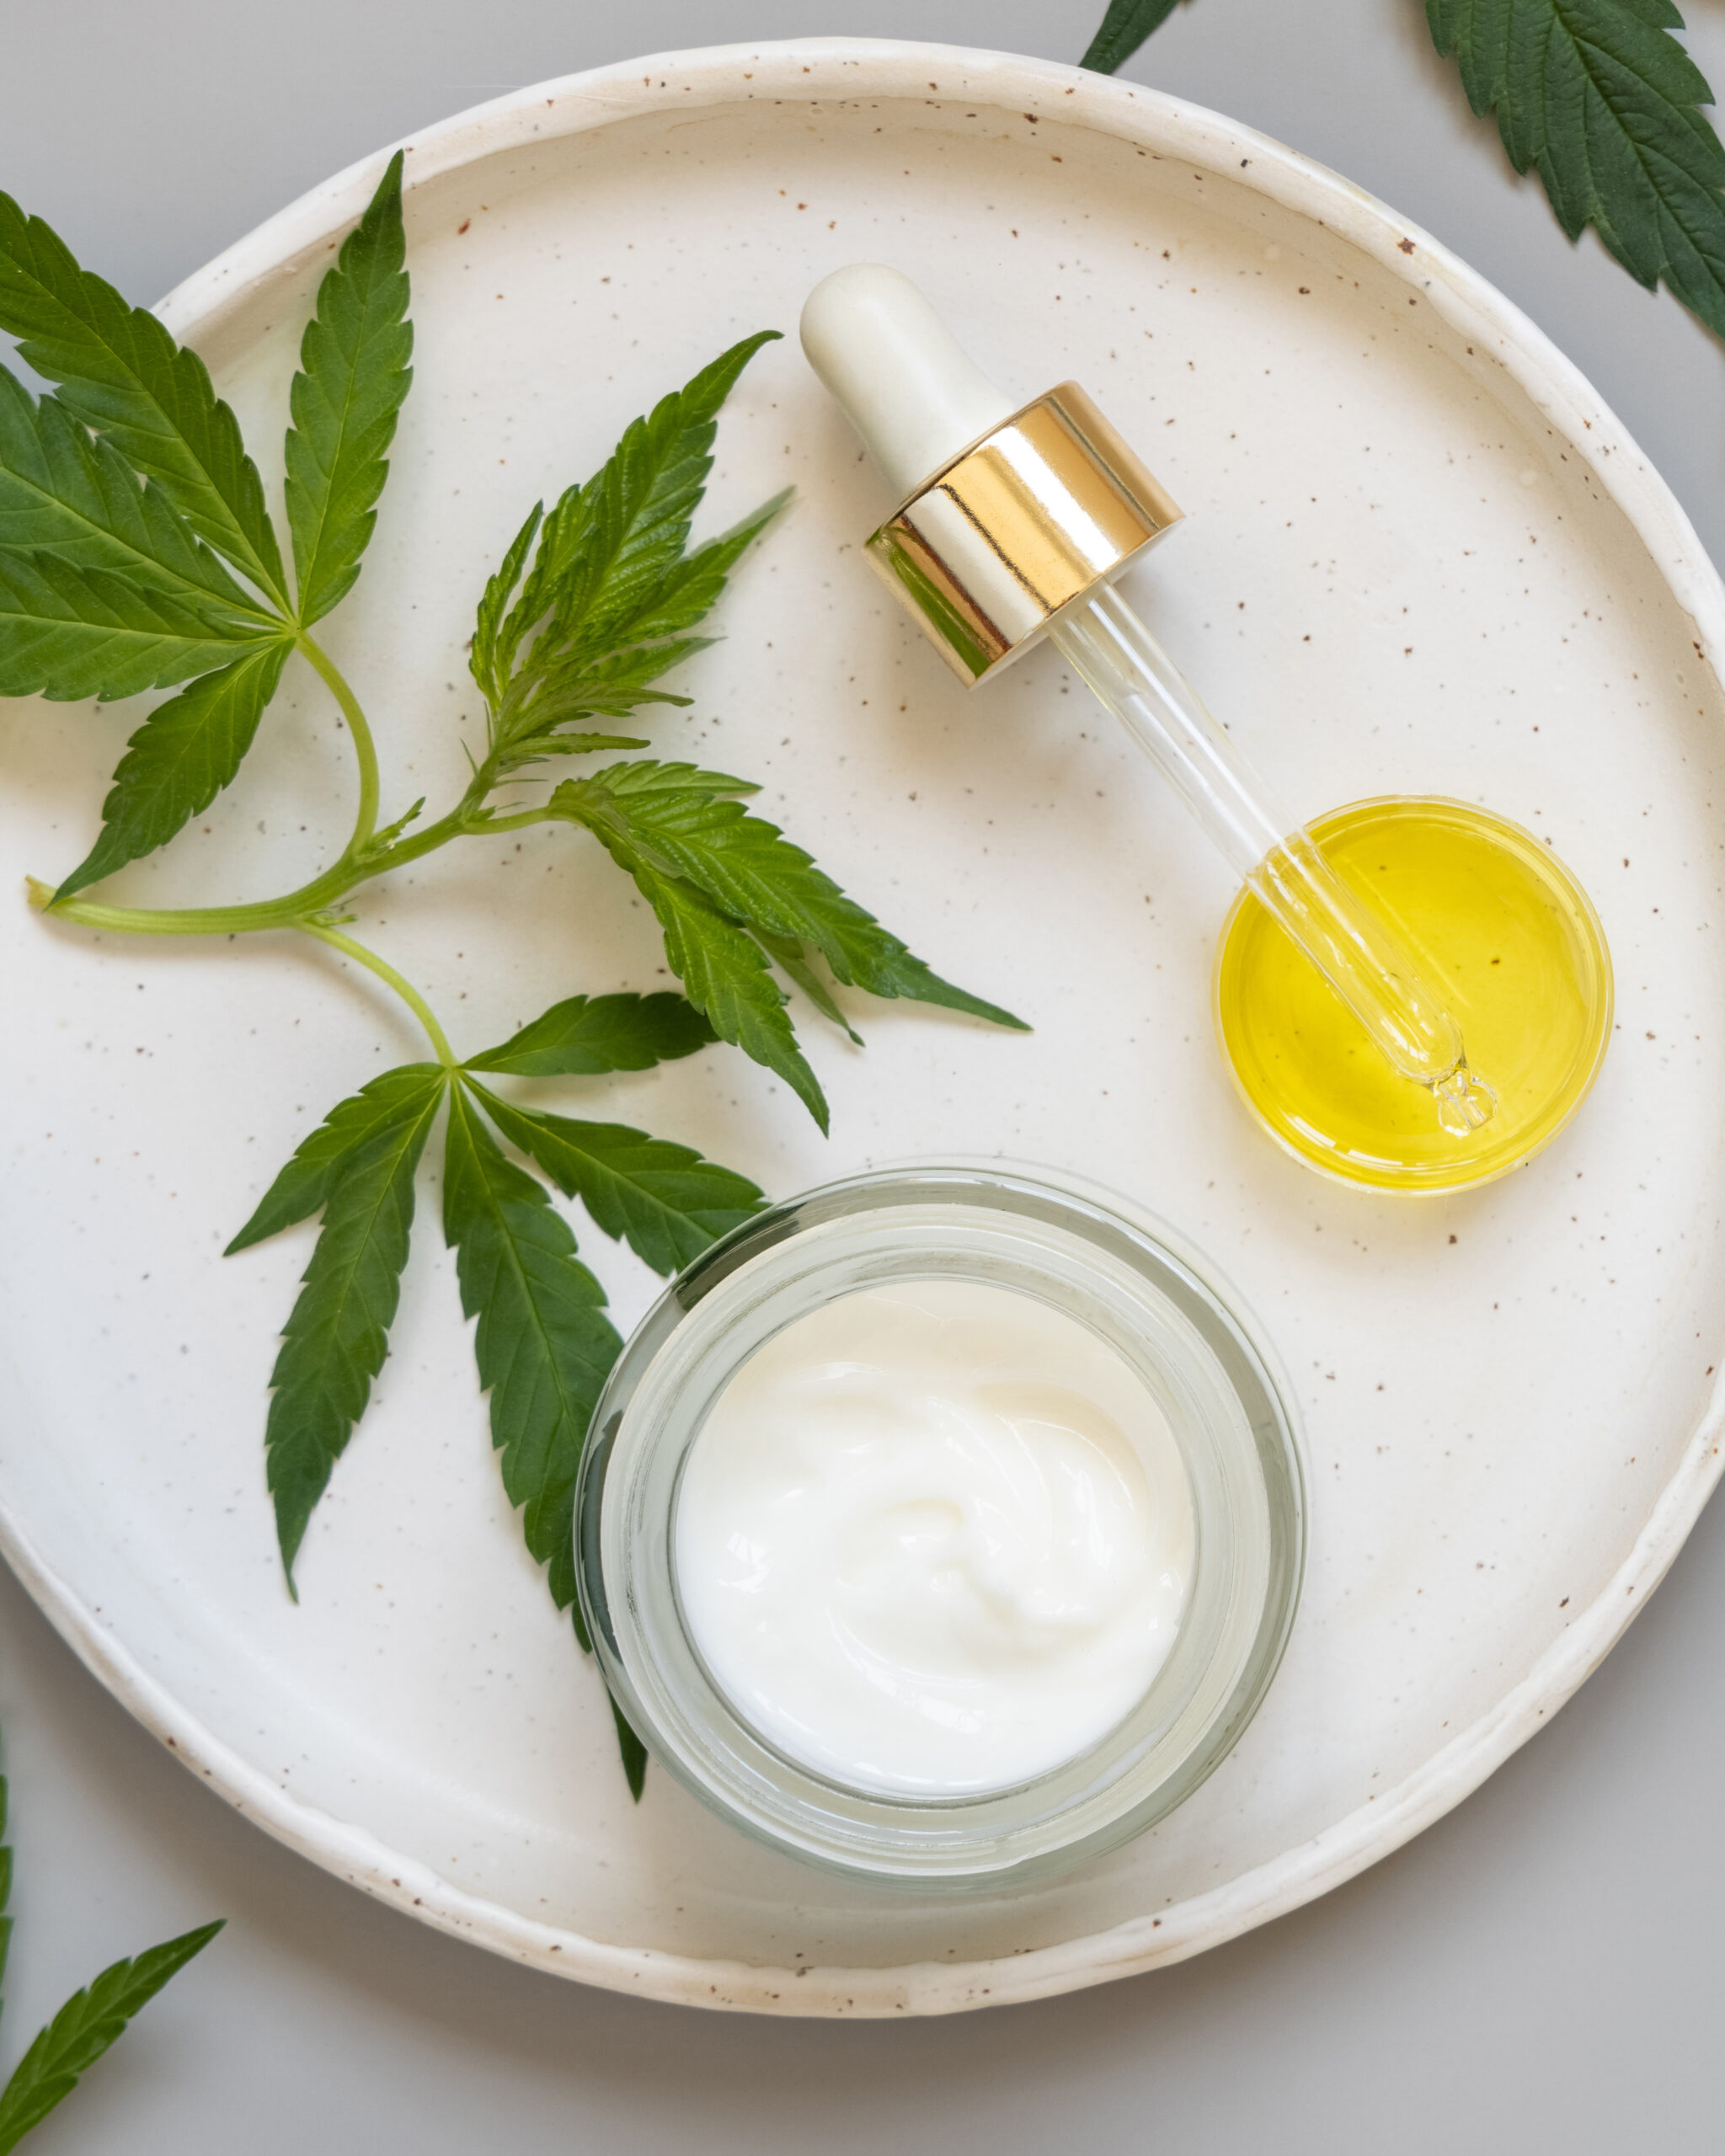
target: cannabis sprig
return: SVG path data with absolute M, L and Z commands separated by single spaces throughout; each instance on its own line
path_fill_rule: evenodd
M 56 887 L 32 883 L 32 901 L 58 921 L 109 932 L 178 935 L 304 934 L 363 967 L 400 996 L 424 1027 L 432 1059 L 393 1068 L 337 1105 L 296 1150 L 228 1248 L 234 1253 L 317 1215 L 321 1222 L 271 1375 L 265 1473 L 290 1592 L 311 1518 L 381 1374 L 412 1239 L 419 1166 L 441 1115 L 443 1210 L 505 1489 L 553 1597 L 577 1630 L 572 1497 L 590 1417 L 621 1342 L 553 1190 L 662 1275 L 674 1273 L 765 1203 L 756 1184 L 673 1139 L 510 1099 L 512 1078 L 595 1079 L 733 1043 L 788 1084 L 825 1131 L 828 1104 L 793 1022 L 789 989 L 855 1039 L 835 985 L 946 1007 L 1011 1027 L 1021 1021 L 939 977 L 773 825 L 744 808 L 750 782 L 655 755 L 583 770 L 578 760 L 649 747 L 611 728 L 639 710 L 690 703 L 661 680 L 712 641 L 698 632 L 745 554 L 787 502 L 779 494 L 716 538 L 693 543 L 722 405 L 771 331 L 742 339 L 630 425 L 599 471 L 531 511 L 479 598 L 469 664 L 487 707 L 486 745 L 458 799 L 428 821 L 422 799 L 382 823 L 380 764 L 364 707 L 311 631 L 355 586 L 376 522 L 396 426 L 413 375 L 399 154 L 322 282 L 289 397 L 283 549 L 236 422 L 198 359 L 78 264 L 48 227 L 0 196 L 0 325 L 56 390 L 39 400 L 0 369 L 0 694 L 107 700 L 172 687 L 127 743 L 89 853 Z M 568 995 L 510 1039 L 462 1059 L 424 995 L 382 956 L 348 933 L 356 891 L 446 845 L 544 823 L 594 836 L 648 899 L 684 994 Z M 195 909 L 129 908 L 83 895 L 89 887 L 166 844 L 235 778 L 296 656 L 315 670 L 342 711 L 359 771 L 354 827 L 336 861 L 298 889 L 268 901 Z M 619 1717 L 624 1764 L 638 1795 L 645 1755 Z
M 70 1999 L 31 2043 L 0 2094 L 0 2156 L 10 2151 L 72 2091 L 81 2078 L 116 2041 L 142 2008 L 224 1928 L 220 1919 L 111 1966 Z M 12 1885 L 13 1851 L 0 1845 L 0 1977 L 3 1975 L 14 1924 L 7 1909 Z M 0 1775 L 0 1836 L 6 1833 L 8 1801 L 8 1780 Z

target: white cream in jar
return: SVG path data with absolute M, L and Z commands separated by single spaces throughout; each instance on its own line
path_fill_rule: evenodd
M 714 1683 L 771 1746 L 805 1768 L 852 1788 L 920 1799 L 1010 1789 L 1060 1766 L 1107 1737 L 1141 1700 L 1172 1649 L 1186 1604 L 1194 1550 L 1193 1492 L 1173 1431 L 1158 1399 L 1126 1358 L 1077 1318 L 1023 1291 L 948 1277 L 857 1289 L 793 1320 L 745 1360 L 712 1405 L 683 1465 L 672 1536 L 677 1594 L 687 1633 Z

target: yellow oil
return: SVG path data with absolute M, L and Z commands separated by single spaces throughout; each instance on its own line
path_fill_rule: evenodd
M 1612 970 L 1601 925 L 1584 892 L 1546 846 L 1522 828 L 1466 803 L 1394 798 L 1348 805 L 1308 827 L 1339 877 L 1383 912 L 1459 1022 L 1471 1066 L 1496 1090 L 1498 1109 L 1483 1129 L 1461 1140 L 1440 1129 L 1429 1091 L 1394 1071 L 1340 998 L 1249 893 L 1243 891 L 1224 929 L 1215 974 L 1215 1015 L 1223 1049 L 1245 1101 L 1276 1139 L 1303 1161 L 1349 1181 L 1398 1191 L 1449 1191 L 1488 1181 L 1519 1164 L 1557 1133 L 1580 1106 L 1595 1077 L 1611 1031 Z

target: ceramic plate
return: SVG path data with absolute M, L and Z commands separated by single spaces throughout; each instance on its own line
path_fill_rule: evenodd
M 1211 1040 L 1209 969 L 1230 886 L 1177 806 L 1045 651 L 968 696 L 877 589 L 857 551 L 885 504 L 790 336 L 754 364 L 722 424 L 710 527 L 789 480 L 798 506 L 740 573 L 688 712 L 652 720 L 656 742 L 763 779 L 764 806 L 943 972 L 1033 1018 L 1031 1038 L 859 999 L 866 1051 L 809 1028 L 835 1114 L 830 1144 L 762 1072 L 729 1050 L 560 1098 L 698 1145 L 782 1193 L 887 1157 L 996 1150 L 1112 1182 L 1175 1224 L 1236 1280 L 1290 1369 L 1310 1437 L 1311 1562 L 1291 1652 L 1267 1705 L 1226 1768 L 1157 1831 L 1065 1881 L 944 1906 L 836 1883 L 742 1843 L 658 1775 L 631 1808 L 598 1681 L 556 1618 L 502 1494 L 430 1190 L 378 1402 L 336 1473 L 286 1597 L 262 1479 L 264 1385 L 311 1230 L 224 1262 L 218 1253 L 291 1147 L 336 1098 L 419 1046 L 402 1011 L 316 947 L 107 942 L 5 910 L 3 1535 L 13 1565 L 88 1664 L 196 1772 L 278 1838 L 424 1919 L 543 1968 L 666 1999 L 807 2015 L 935 2012 L 1053 1993 L 1191 1954 L 1323 1892 L 1439 1817 L 1527 1737 L 1605 1654 L 1671 1559 L 1717 1476 L 1725 940 L 1712 931 L 1725 830 L 1717 581 L 1671 497 L 1573 369 L 1465 265 L 1345 182 L 1228 121 L 1129 85 L 1019 59 L 918 45 L 815 41 L 644 61 L 520 93 L 414 139 L 406 163 L 418 374 L 365 575 L 330 634 L 381 734 L 388 812 L 455 793 L 481 716 L 464 664 L 476 592 L 530 504 L 594 467 L 628 419 L 738 334 L 794 323 L 812 282 L 856 258 L 896 263 L 940 296 L 967 345 L 1017 393 L 1081 379 L 1189 513 L 1133 583 L 1136 600 L 1296 815 L 1408 790 L 1481 799 L 1552 841 L 1595 898 L 1616 953 L 1621 1023 L 1597 1092 L 1536 1163 L 1476 1196 L 1411 1202 L 1331 1187 L 1284 1158 L 1246 1118 Z M 545 829 L 440 857 L 366 903 L 361 930 L 425 990 L 471 1051 L 567 993 L 665 985 L 649 921 L 590 841 Z M 266 894 L 328 861 L 351 811 L 344 742 L 314 680 L 292 675 L 238 786 L 129 888 L 149 901 Z M 317 283 L 382 158 L 309 195 L 183 287 L 163 309 L 269 451 Z M 133 711 L 6 707 L 5 889 L 79 858 Z M 651 1283 L 581 1225 L 625 1324 Z

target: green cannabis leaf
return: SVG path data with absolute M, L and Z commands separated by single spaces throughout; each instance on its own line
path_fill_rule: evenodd
M 395 1315 L 414 1207 L 414 1172 L 446 1081 L 439 1066 L 414 1066 L 388 1074 L 333 1113 L 326 1123 L 360 1122 L 384 1088 L 389 1107 L 367 1139 L 343 1154 L 323 1198 L 323 1221 L 270 1381 L 274 1388 L 266 1429 L 268 1479 L 288 1582 L 310 1514 L 366 1406 L 385 1356 L 388 1327 Z M 281 1213 L 295 1202 L 282 1187 L 298 1166 L 302 1193 L 317 1170 L 298 1155 L 263 1203 Z M 248 1225 L 236 1242 L 254 1239 Z
M 626 1241 L 647 1265 L 663 1275 L 675 1274 L 718 1238 L 750 1216 L 763 1203 L 759 1187 L 736 1173 L 705 1161 L 692 1150 L 622 1125 L 584 1122 L 513 1106 L 475 1084 L 472 1089 L 503 1136 L 534 1159 L 564 1196 L 578 1197 L 600 1227 L 614 1239 Z
M 411 379 L 412 329 L 404 319 L 409 299 L 401 200 L 403 153 L 397 152 L 367 209 L 320 287 L 317 314 L 304 334 L 300 371 L 291 387 L 293 426 L 286 436 L 286 499 L 302 623 L 308 625 L 332 611 L 355 582 L 388 470 L 386 456 Z
M 612 1697 L 611 1704 L 618 1742 L 620 1757 L 632 1797 L 638 1804 L 644 1791 L 648 1755 L 641 1740 L 624 1716 L 616 1700 Z
M 871 915 L 848 898 L 776 825 L 750 814 L 734 796 L 756 791 L 748 782 L 686 764 L 642 760 L 559 783 L 551 798 L 552 811 L 593 831 L 633 876 L 661 920 L 674 968 L 722 1038 L 735 1039 L 795 1086 L 825 1129 L 824 1110 L 804 1089 L 814 1083 L 782 1016 L 760 985 L 765 970 L 750 966 L 735 947 L 739 934 L 778 959 L 830 1017 L 842 1018 L 808 962 L 809 949 L 819 954 L 838 981 L 886 998 L 907 997 L 1023 1031 L 1022 1020 L 941 979 Z M 736 963 L 721 975 L 714 962 L 726 957 Z
M 56 898 L 68 896 L 164 844 L 231 782 L 251 744 L 265 707 L 276 691 L 291 645 L 280 638 L 196 680 L 152 713 L 130 742 L 103 808 L 103 829 L 88 857 L 62 881 Z
M 1505 148 L 1517 173 L 1536 168 L 1562 228 L 1573 242 L 1591 224 L 1610 253 L 1648 289 L 1663 283 L 1709 328 L 1725 336 L 1725 148 L 1700 109 L 1715 101 L 1706 78 L 1674 35 L 1685 22 L 1673 0 L 1425 0 L 1429 29 L 1439 54 L 1455 58 L 1474 114 L 1495 113 Z M 1177 0 L 1113 0 L 1081 64 L 1103 72 L 1114 72 L 1171 14 Z
M 505 1157 L 461 1091 L 451 1093 L 445 1161 L 444 1224 L 446 1241 L 456 1249 L 463 1311 L 477 1320 L 476 1350 L 481 1386 L 489 1390 L 492 1433 L 510 1502 L 522 1511 L 525 1539 L 532 1557 L 549 1568 L 549 1587 L 558 1609 L 572 1609 L 576 1596 L 572 1512 L 575 1482 L 590 1414 L 622 1342 L 604 1313 L 605 1296 L 596 1279 L 577 1261 L 575 1239 L 541 1184 Z M 588 1645 L 576 1611 L 577 1632 Z
M 736 1044 L 755 1060 L 783 1077 L 804 1103 L 824 1135 L 829 1131 L 830 1111 L 818 1080 L 800 1049 L 786 1007 L 788 997 L 773 977 L 761 941 L 725 915 L 697 884 L 660 871 L 629 846 L 625 832 L 611 826 L 600 834 L 612 857 L 630 873 L 659 921 L 669 966 L 683 982 L 690 999 L 721 1038 Z
M 0 696 L 40 695 L 56 701 L 115 700 L 183 681 L 264 648 L 271 639 L 248 624 L 102 568 L 77 566 L 59 554 L 0 554 Z
M 1670 33 L 1684 24 L 1671 0 L 1427 0 L 1428 21 L 1438 51 L 1456 57 L 1471 105 L 1479 115 L 1495 109 L 1504 146 L 1518 173 L 1536 168 L 1560 221 L 1572 241 L 1591 222 L 1609 251 L 1646 287 L 1662 281 L 1710 328 L 1725 335 L 1725 152 L 1699 107 L 1714 101 L 1706 78 Z
M 1111 73 L 1117 71 L 1170 15 L 1178 0 L 1111 0 L 1106 15 L 1079 64 L 1087 69 Z
M 414 1171 L 439 1104 L 450 1099 L 444 1169 L 445 1237 L 456 1250 L 464 1313 L 478 1320 L 475 1352 L 507 1495 L 521 1512 L 527 1550 L 547 1571 L 551 1594 L 587 1646 L 575 1600 L 573 1493 L 592 1410 L 621 1346 L 596 1279 L 577 1259 L 575 1237 L 540 1183 L 502 1153 L 479 1112 L 610 1233 L 661 1273 L 673 1273 L 765 1203 L 756 1185 L 686 1148 L 622 1125 L 581 1122 L 507 1102 L 473 1075 L 537 1077 L 601 1075 L 682 1058 L 713 1042 L 712 1028 L 684 998 L 662 993 L 568 998 L 467 1064 L 414 1064 L 387 1072 L 338 1105 L 302 1143 L 228 1248 L 243 1250 L 322 1210 L 323 1221 L 275 1369 L 266 1442 L 280 1551 L 289 1579 L 311 1514 L 362 1411 L 385 1354 L 413 1222 Z M 639 1796 L 645 1755 L 619 1714 L 619 1744 L 631 1788 Z
M 59 387 L 63 404 L 92 432 L 106 439 L 141 476 L 157 483 L 198 535 L 280 607 L 286 604 L 280 549 L 264 505 L 259 474 L 245 452 L 235 415 L 216 395 L 201 360 L 176 343 L 153 314 L 128 306 L 107 282 L 83 269 L 43 220 L 27 217 L 10 197 L 0 193 L 0 328 L 17 339 L 24 361 Z
M 686 634 L 716 602 L 736 561 L 788 499 L 777 496 L 726 534 L 688 553 L 689 531 L 711 465 L 718 412 L 748 360 L 776 332 L 745 338 L 628 429 L 612 456 L 589 482 L 569 488 L 547 514 L 536 505 L 481 599 L 470 664 L 489 707 L 495 776 L 501 778 L 556 750 L 558 731 L 579 717 L 618 717 L 645 702 L 687 703 L 649 685 L 706 643 Z
M 660 1062 L 684 1058 L 715 1040 L 712 1027 L 685 999 L 668 991 L 645 995 L 618 994 L 592 999 L 578 995 L 560 1002 L 499 1045 L 467 1059 L 463 1067 L 473 1072 L 506 1073 L 525 1076 L 595 1075 L 616 1071 L 644 1070 Z
M 163 590 L 196 609 L 211 606 L 261 622 L 274 618 L 256 610 L 217 558 L 201 542 L 158 485 L 144 485 L 111 444 L 89 432 L 54 396 L 35 400 L 10 373 L 0 368 L 0 550 L 22 556 L 51 554 L 79 568 L 99 570 Z
M 440 1065 L 420 1063 L 391 1070 L 370 1081 L 356 1095 L 339 1103 L 301 1144 L 224 1254 L 233 1255 L 322 1210 L 351 1166 L 403 1121 L 418 1113 L 427 1091 L 443 1081 Z
M 593 478 L 529 514 L 479 602 L 470 664 L 489 707 L 489 752 L 472 787 L 479 818 L 503 829 L 531 820 L 564 820 L 590 829 L 635 882 L 658 918 L 670 967 L 713 1032 L 785 1079 L 825 1133 L 829 1116 L 823 1091 L 798 1043 L 774 964 L 830 1020 L 852 1031 L 812 960 L 818 955 L 841 984 L 943 1006 L 1016 1028 L 1021 1021 L 939 978 L 778 832 L 723 797 L 755 790 L 745 782 L 654 760 L 619 766 L 558 785 L 542 808 L 502 816 L 484 805 L 486 795 L 547 757 L 606 749 L 606 736 L 565 731 L 574 721 L 682 699 L 649 686 L 706 641 L 687 634 L 717 600 L 739 558 L 783 505 L 777 496 L 717 539 L 689 552 L 688 534 L 709 472 L 717 412 L 748 360 L 769 338 L 766 333 L 743 339 L 627 430 L 616 452 Z
M 218 1919 L 110 1967 L 67 2002 L 51 2023 L 40 2032 L 0 2095 L 0 2156 L 4 2156 L 74 2089 L 79 2079 L 123 2033 L 130 2020 L 224 1927 Z
M 80 2079 L 124 2031 L 130 2020 L 224 1927 L 218 1919 L 107 1968 L 91 1985 L 76 1993 L 35 2039 L 0 2095 L 0 2156 L 5 2156 L 72 2090 Z M 0 1912 L 9 1901 L 13 1867 L 12 1849 L 0 1846 Z M 3 1973 L 13 1929 L 13 1919 L 0 1914 L 0 1976 Z M 0 1835 L 7 1830 L 8 1781 L 0 1776 Z
M 296 643 L 330 684 L 366 760 L 371 756 L 362 713 L 307 631 L 351 589 L 372 530 L 398 412 L 411 380 L 398 154 L 323 283 L 291 389 L 286 492 L 299 595 L 297 614 L 287 611 L 279 547 L 235 422 L 194 355 L 178 350 L 160 325 L 80 269 L 48 228 L 0 196 L 0 323 L 22 337 L 24 355 L 62 384 L 59 396 L 36 399 L 0 369 L 0 693 L 110 698 L 191 681 L 134 734 L 115 776 L 96 845 L 54 894 L 60 902 L 166 842 L 235 777 Z M 364 770 L 355 852 L 368 842 L 375 817 L 375 774 Z M 220 553 L 266 595 L 262 603 L 236 584 Z

